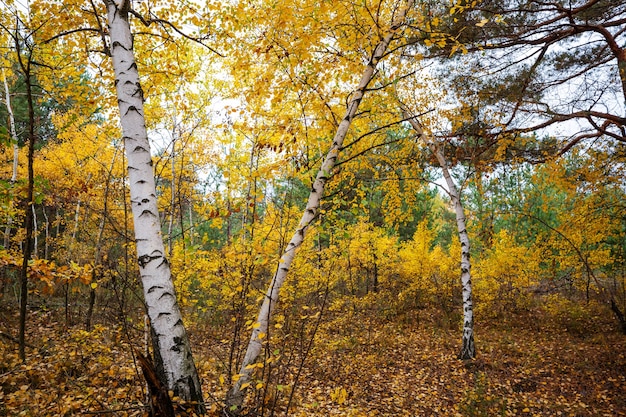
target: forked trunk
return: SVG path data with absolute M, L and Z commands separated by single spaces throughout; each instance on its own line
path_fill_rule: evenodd
M 133 216 L 136 247 L 145 300 L 153 334 L 153 343 L 156 365 L 165 386 L 184 401 L 196 401 L 200 412 L 204 411 L 200 382 L 192 356 L 190 345 L 178 305 L 172 280 L 170 266 L 166 258 L 157 206 L 156 189 L 149 143 L 145 125 L 143 96 L 133 50 L 133 42 L 128 18 L 131 5 L 130 0 L 106 0 L 108 15 L 110 43 L 121 122 L 127 158 L 131 208 Z

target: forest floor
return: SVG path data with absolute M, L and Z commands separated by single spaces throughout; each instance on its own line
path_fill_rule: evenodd
M 298 386 L 292 398 L 288 415 L 301 416 L 626 416 L 626 336 L 618 333 L 608 313 L 584 318 L 560 318 L 533 311 L 512 321 L 490 319 L 486 324 L 476 323 L 477 360 L 459 361 L 456 356 L 460 343 L 460 331 L 428 321 L 402 323 L 370 317 L 356 320 L 346 317 L 327 318 L 317 331 L 314 345 L 300 370 Z M 17 333 L 16 306 L 0 305 L 0 416 L 143 416 L 143 385 L 130 353 L 128 338 L 120 328 L 100 326 L 89 332 L 74 328 L 65 328 L 58 312 L 42 309 L 31 311 L 29 317 L 27 363 L 19 363 L 14 337 Z M 215 399 L 223 398 L 225 388 L 216 358 L 226 354 L 223 346 L 206 336 L 208 330 L 195 327 L 190 330 L 198 367 L 213 416 L 222 415 Z M 285 407 L 288 387 L 281 393 Z M 133 340 L 133 346 L 141 346 L 141 341 Z M 284 415 L 284 408 L 273 415 Z

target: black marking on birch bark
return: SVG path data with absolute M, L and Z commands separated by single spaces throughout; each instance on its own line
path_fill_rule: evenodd
M 146 180 L 142 180 L 144 179 L 140 180 L 135 181 L 139 184 L 145 184 L 146 182 Z
M 137 66 L 135 62 L 132 62 L 130 66 L 129 66 L 127 70 L 135 69 L 133 70 L 137 71 Z
M 168 316 L 172 314 L 169 312 L 162 312 L 158 314 L 158 318 L 161 318 L 163 316 Z
M 163 258 L 162 262 L 156 267 L 159 268 L 160 268 L 164 266 L 168 266 L 169 264 L 168 260 L 165 258 Z
M 318 179 L 321 181 L 326 182 L 328 179 L 328 177 L 323 175 L 324 176 L 320 176 Z
M 289 271 L 289 268 L 285 267 L 281 267 L 280 269 L 285 272 L 285 273 Z
M 153 217 L 156 217 L 152 211 L 150 210 L 143 210 L 139 217 L 143 217 L 145 215 Z
M 308 208 L 307 211 L 309 213 L 312 215 L 316 214 L 315 213 L 315 210 L 310 208 Z
M 144 147 L 140 145 L 136 146 L 133 150 L 133 152 L 148 152 L 145 147 Z
M 141 115 L 142 114 L 136 107 L 131 105 L 131 107 L 130 105 L 125 113 L 126 116 L 129 112 L 134 111 Z
M 140 267 L 144 268 L 147 264 L 156 259 L 160 258 L 160 256 L 151 256 L 146 254 L 139 257 L 138 258 L 138 262 L 140 266 Z
M 160 300 L 165 297 L 168 296 L 172 297 L 173 298 L 174 298 L 173 294 L 167 291 L 165 292 L 157 299 Z
M 158 289 L 162 289 L 165 287 L 157 285 L 156 285 L 151 287 L 150 287 L 147 292 L 149 294 L 153 292 Z
M 185 346 L 181 337 L 176 336 L 173 338 L 174 346 L 171 347 L 171 351 L 172 350 L 176 352 L 181 352 L 181 350 L 180 346 Z
M 468 273 L 469 271 L 470 270 L 466 268 L 462 268 L 461 271 L 463 273 Z
M 118 46 L 123 48 L 124 50 L 128 51 L 128 47 L 127 49 L 123 44 L 118 41 L 114 41 L 112 44 L 112 48 L 118 47 Z
M 182 326 L 183 324 L 182 319 L 179 318 L 175 324 L 173 325 L 176 326 Z
M 137 87 L 135 91 L 132 95 L 134 97 L 138 97 L 143 101 L 141 102 L 145 102 L 143 91 L 139 84 L 140 83 L 137 83 Z

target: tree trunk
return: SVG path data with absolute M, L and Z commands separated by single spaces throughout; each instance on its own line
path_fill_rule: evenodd
M 440 147 L 432 141 L 426 139 L 422 128 L 418 121 L 413 117 L 409 117 L 409 112 L 403 109 L 404 117 L 408 119 L 412 126 L 419 136 L 423 138 L 431 151 L 435 156 L 442 169 L 444 178 L 448 187 L 448 193 L 454 206 L 456 218 L 458 234 L 461 247 L 461 277 L 463 301 L 463 328 L 462 347 L 458 356 L 461 359 L 471 359 L 475 357 L 476 353 L 474 338 L 472 288 L 471 280 L 470 243 L 466 228 L 466 219 L 460 197 L 460 193 L 455 184 L 450 172 L 448 164 Z
M 7 108 L 10 129 L 11 139 L 13 146 L 13 158 L 11 182 L 12 187 L 17 181 L 18 159 L 19 153 L 18 138 L 16 130 L 14 114 L 12 108 L 9 88 L 4 69 L 2 69 L 2 73 L 5 91 L 5 104 Z M 4 233 L 4 248 L 8 251 L 10 244 L 10 239 L 13 220 L 12 213 L 13 202 L 11 198 L 9 202 L 9 206 L 7 222 Z
M 21 360 L 25 363 L 25 348 L 26 344 L 25 339 L 27 307 L 28 301 L 28 265 L 32 255 L 33 247 L 33 226 L 34 220 L 33 216 L 34 200 L 34 151 L 36 138 L 35 133 L 35 118 L 34 103 L 32 89 L 31 72 L 32 56 L 23 58 L 21 53 L 20 42 L 16 40 L 16 46 L 18 58 L 25 79 L 28 114 L 28 176 L 27 195 L 25 211 L 25 241 L 23 253 L 22 267 L 20 277 L 20 306 L 19 329 L 19 355 Z M 28 59 L 25 63 L 23 59 Z
M 45 205 L 42 205 L 42 213 L 44 218 L 45 226 L 44 230 L 45 234 L 44 239 L 44 254 L 43 259 L 49 260 L 49 250 L 50 232 L 49 234 L 50 226 L 49 219 L 47 214 Z
M 36 259 L 39 257 L 38 252 L 38 227 L 36 211 L 34 201 L 31 205 L 33 224 L 33 252 L 32 256 Z
M 269 325 L 274 308 L 279 299 L 279 292 L 286 278 L 294 258 L 296 250 L 301 246 L 308 228 L 317 216 L 325 185 L 331 175 L 349 128 L 357 113 L 358 108 L 369 84 L 373 77 L 378 63 L 382 58 L 396 32 L 404 23 L 406 13 L 412 4 L 410 0 L 406 6 L 400 10 L 393 22 L 388 33 L 377 44 L 347 107 L 346 113 L 338 127 L 330 148 L 317 174 L 310 193 L 306 207 L 298 226 L 281 257 L 276 271 L 267 290 L 254 327 L 239 373 L 239 378 L 226 396 L 227 412 L 238 413 L 241 409 L 244 399 L 244 392 L 241 386 L 250 380 L 254 368 L 249 366 L 253 364 L 262 352 L 263 343 L 268 333 Z
M 611 306 L 611 310 L 613 311 L 620 325 L 620 329 L 623 334 L 626 335 L 626 319 L 624 315 L 620 309 L 619 308 L 614 298 L 611 298 L 610 302 Z
M 166 259 L 157 204 L 155 180 L 144 115 L 143 94 L 133 50 L 133 41 L 129 22 L 130 0 L 105 0 L 108 15 L 110 42 L 121 123 L 127 158 L 131 208 L 133 216 L 137 256 L 147 310 L 152 329 L 155 360 L 162 381 L 166 387 L 183 400 L 198 402 L 198 412 L 204 412 L 200 381 L 192 356 L 190 344 L 177 301 L 168 260 Z
M 108 214 L 108 199 L 109 197 L 112 174 L 117 156 L 117 147 L 115 150 L 107 176 L 103 198 L 103 208 L 98 230 L 95 248 L 94 261 L 92 272 L 92 280 L 90 288 L 89 303 L 85 323 L 85 327 L 87 331 L 91 331 L 91 327 L 93 312 L 95 306 L 97 282 L 101 268 L 102 258 L 102 245 L 105 225 Z
M 177 191 L 176 186 L 176 177 L 175 156 L 176 148 L 175 150 L 176 136 L 176 122 L 174 119 L 174 127 L 172 133 L 173 138 L 172 143 L 172 151 L 170 156 L 171 162 L 171 179 L 170 190 L 171 194 L 170 199 L 170 209 L 168 227 L 168 255 L 171 259 L 173 256 L 173 229 L 175 213 L 175 204 L 176 202 L 175 195 Z M 181 228 L 182 231 L 182 225 Z

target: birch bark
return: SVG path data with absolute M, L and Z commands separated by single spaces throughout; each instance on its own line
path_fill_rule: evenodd
M 476 354 L 474 341 L 473 310 L 472 289 L 471 278 L 470 243 L 466 227 L 466 219 L 460 197 L 460 193 L 450 173 L 449 165 L 441 148 L 433 141 L 426 138 L 420 123 L 405 110 L 403 109 L 404 116 L 410 123 L 419 136 L 423 139 L 431 151 L 435 156 L 442 169 L 443 175 L 448 188 L 448 193 L 454 206 L 459 240 L 461 245 L 461 276 L 463 303 L 463 328 L 462 347 L 458 356 L 461 359 L 469 359 L 474 358 Z
M 13 152 L 13 160 L 12 169 L 11 184 L 14 185 L 17 181 L 18 160 L 19 152 L 18 139 L 12 107 L 9 88 L 4 69 L 2 69 L 2 74 L 5 92 L 5 104 L 7 108 L 10 130 Z M 7 224 L 4 233 L 4 248 L 8 250 L 10 245 L 10 237 L 13 224 L 12 210 L 13 206 L 13 202 L 12 199 L 9 203 L 9 215 L 7 219 Z
M 199 411 L 204 412 L 200 382 L 192 356 L 190 345 L 178 305 L 161 233 L 150 147 L 144 117 L 143 94 L 133 50 L 133 43 L 129 22 L 130 0 L 105 0 L 109 23 L 110 43 L 121 122 L 128 166 L 131 208 L 133 216 L 137 256 L 148 314 L 152 328 L 155 359 L 160 379 L 177 396 L 186 401 L 197 401 Z
M 357 113 L 358 108 L 365 94 L 368 85 L 374 76 L 377 65 L 384 55 L 397 30 L 405 24 L 405 18 L 408 11 L 413 6 L 413 0 L 409 0 L 406 5 L 400 7 L 394 19 L 388 32 L 377 44 L 364 70 L 359 83 L 353 93 L 345 114 L 337 129 L 330 148 L 325 157 L 314 182 L 303 214 L 298 226 L 281 257 L 275 273 L 267 290 L 254 327 L 239 373 L 239 378 L 226 396 L 227 412 L 238 412 L 243 404 L 245 393 L 242 389 L 242 385 L 250 380 L 253 370 L 249 365 L 253 364 L 260 355 L 262 351 L 264 339 L 267 334 L 274 307 L 278 301 L 280 290 L 287 276 L 297 250 L 303 242 L 308 228 L 317 216 L 326 183 L 331 175 L 349 128 Z

